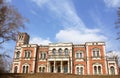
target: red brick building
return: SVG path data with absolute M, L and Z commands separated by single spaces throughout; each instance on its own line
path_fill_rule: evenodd
M 87 42 L 84 44 L 63 43 L 50 43 L 47 45 L 41 45 L 33 44 L 29 44 L 29 35 L 26 33 L 19 33 L 17 43 L 16 41 L 16 45 L 14 53 L 14 57 L 12 67 L 12 73 L 37 73 L 41 72 L 54 73 L 67 73 L 83 75 L 96 75 L 100 74 L 101 75 L 105 75 L 112 74 L 117 75 L 119 71 L 118 68 L 118 66 L 117 59 L 113 57 L 109 58 L 106 57 L 105 47 L 105 43 L 103 42 Z

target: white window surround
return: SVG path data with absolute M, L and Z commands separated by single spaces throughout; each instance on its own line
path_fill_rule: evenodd
M 76 59 L 80 59 L 84 58 L 84 54 L 82 50 L 81 52 L 80 50 L 76 52 L 75 55 Z
M 92 51 L 92 57 L 95 58 L 100 58 L 101 55 L 100 50 L 99 48 L 93 48 Z M 97 54 L 99 51 L 99 57 Z M 95 51 L 95 56 L 94 54 Z
M 39 65 L 38 68 L 38 72 L 42 72 L 43 71 L 39 71 L 40 66 L 41 68 L 42 70 L 44 66 L 45 70 L 44 72 L 46 72 L 46 66 L 44 65 Z
M 111 75 L 111 71 L 110 68 L 113 67 L 114 67 L 115 71 L 115 76 L 117 73 L 116 66 L 114 65 L 110 65 L 109 67 L 109 71 L 108 69 L 110 75 Z
M 65 48 L 64 51 L 65 55 L 69 55 L 69 51 L 68 48 Z
M 24 58 L 26 59 L 30 59 L 31 55 L 31 50 L 25 50 L 24 53 Z M 30 56 L 29 54 L 30 52 Z
M 16 51 L 18 52 L 15 52 L 15 58 L 20 58 L 20 51 Z M 16 54 L 19 53 L 19 56 Z
M 39 54 L 39 58 L 40 60 L 44 60 L 45 61 L 47 57 L 47 52 L 40 52 Z
M 100 74 L 98 72 L 98 68 L 100 65 L 101 69 L 101 74 L 103 74 L 102 65 L 99 63 L 95 63 L 95 64 L 94 63 L 92 67 L 93 69 L 93 74 L 96 74 L 94 72 L 94 68 L 96 65 L 97 69 L 97 74 Z
M 84 66 L 82 65 L 76 65 L 75 70 L 76 68 L 75 74 L 76 74 L 80 75 L 82 74 L 78 73 L 80 74 L 77 73 L 77 68 L 79 68 L 79 73 L 80 72 L 80 68 L 82 67 L 83 69 L 83 74 L 82 75 L 84 75 Z
M 18 72 L 19 67 L 18 69 L 19 66 L 17 65 L 16 64 L 13 68 L 13 73 L 15 73 L 14 70 L 15 72 L 15 67 L 17 67 L 17 74 Z
M 23 66 L 27 67 L 28 65 L 28 74 L 30 71 L 29 72 L 30 65 L 26 63 L 22 65 L 22 74 L 23 72 Z M 26 69 L 25 70 L 26 72 Z
M 56 49 L 54 49 L 56 48 L 52 49 L 52 55 L 56 55 Z

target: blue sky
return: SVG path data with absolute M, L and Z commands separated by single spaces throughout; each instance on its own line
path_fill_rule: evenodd
M 120 42 L 116 40 L 117 35 L 116 34 L 118 30 L 114 28 L 115 24 L 114 24 L 117 19 L 117 16 L 116 11 L 118 6 L 120 6 L 120 0 L 7 0 L 10 4 L 14 6 L 24 17 L 28 18 L 30 22 L 28 23 L 26 23 L 26 30 L 20 30 L 23 32 L 27 32 L 30 36 L 30 43 L 39 44 L 44 44 L 60 42 L 72 42 L 75 44 L 81 44 L 86 42 L 97 41 L 105 41 L 106 43 L 106 51 L 113 50 L 119 52 L 120 48 L 119 44 Z M 15 42 L 14 45 L 8 44 L 12 47 L 10 47 L 13 51 L 15 44 Z

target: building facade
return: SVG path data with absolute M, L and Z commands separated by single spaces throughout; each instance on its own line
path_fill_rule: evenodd
M 41 45 L 33 44 L 29 44 L 29 35 L 26 33 L 19 33 L 18 36 L 18 40 L 17 40 L 15 49 L 14 53 L 14 57 L 12 67 L 11 73 L 38 73 L 42 72 L 51 73 L 66 73 L 84 75 L 107 75 L 109 74 L 113 75 L 117 75 L 119 71 L 118 68 L 118 66 L 117 59 L 113 57 L 109 58 L 106 57 L 105 47 L 105 43 L 103 42 L 87 42 L 84 44 L 63 43 L 50 43 L 47 45 Z

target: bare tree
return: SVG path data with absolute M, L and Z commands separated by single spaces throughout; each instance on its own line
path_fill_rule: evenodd
M 10 72 L 11 64 L 12 59 L 11 58 L 7 53 L 8 52 L 3 52 L 5 53 L 1 53 L 0 56 L 0 73 L 6 73 Z
M 7 2 L 6 4 L 5 0 L 0 0 L 0 44 L 1 44 L 7 41 L 12 40 L 16 40 L 16 37 L 20 29 L 25 27 L 24 22 L 27 22 L 27 20 L 19 14 L 17 10 L 12 6 L 10 6 Z
M 23 23 L 27 22 L 27 21 L 13 6 L 9 5 L 9 3 L 6 3 L 5 0 L 0 0 L 0 48 L 1 50 L 0 51 L 3 51 L 1 48 L 1 47 L 3 43 L 11 40 L 15 41 L 18 33 L 21 28 L 25 28 L 25 24 Z M 4 73 L 4 72 L 6 73 L 10 67 L 9 68 L 10 64 L 9 62 L 10 57 L 11 56 L 5 53 L 7 52 L 2 52 L 4 53 L 0 54 L 0 73 Z

